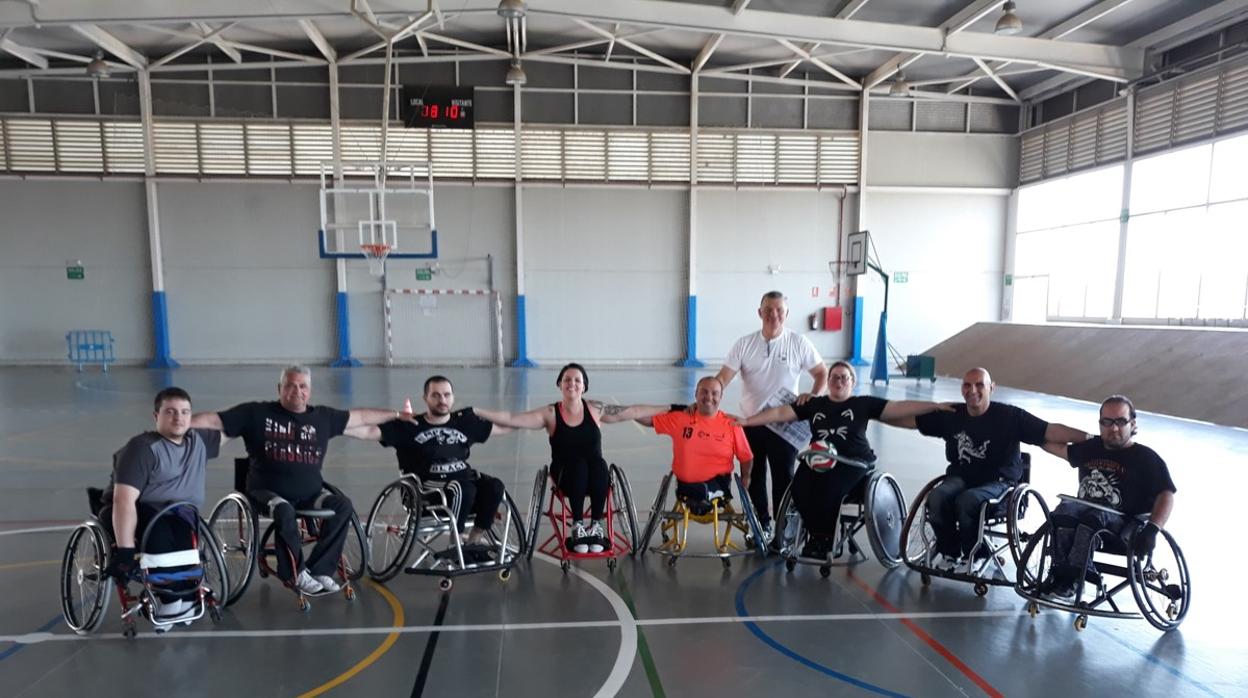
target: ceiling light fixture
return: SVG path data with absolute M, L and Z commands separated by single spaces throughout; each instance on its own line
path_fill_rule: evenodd
M 899 72 L 896 78 L 889 87 L 889 96 L 894 97 L 906 97 L 910 95 L 910 85 L 905 79 L 903 74 Z
M 522 0 L 500 0 L 497 10 L 498 15 L 507 19 L 516 19 L 524 17 L 527 11 L 526 3 Z
M 1013 0 L 1009 0 L 1003 4 L 1003 13 L 998 20 L 994 29 L 994 33 L 1000 35 L 1017 35 L 1023 30 L 1023 22 L 1015 12 L 1016 4 Z
M 89 76 L 96 78 L 108 78 L 111 73 L 111 68 L 105 60 L 102 51 L 97 51 L 93 60 L 88 63 L 86 67 L 86 71 Z
M 518 60 L 513 60 L 506 74 L 505 81 L 506 85 L 517 85 L 522 86 L 527 83 L 527 77 Z

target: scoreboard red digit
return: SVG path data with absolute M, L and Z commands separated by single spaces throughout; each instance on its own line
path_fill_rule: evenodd
M 470 129 L 474 127 L 474 87 L 436 86 L 403 86 L 403 107 L 402 116 L 405 126 L 413 128 L 463 128 Z

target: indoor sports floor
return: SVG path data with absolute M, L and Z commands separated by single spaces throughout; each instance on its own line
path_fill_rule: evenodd
M 122 639 L 115 598 L 103 625 L 90 637 L 76 637 L 62 623 L 58 600 L 59 566 L 69 527 L 87 514 L 84 488 L 106 484 L 113 452 L 134 434 L 151 428 L 151 397 L 171 382 L 190 391 L 197 410 L 214 410 L 252 399 L 275 399 L 278 367 L 218 367 L 157 371 L 119 367 L 106 374 L 47 368 L 0 368 L 0 673 L 0 696 L 408 696 L 784 696 L 1165 695 L 1248 695 L 1248 638 L 1243 634 L 1241 507 L 1248 484 L 1248 432 L 1144 413 L 1138 439 L 1166 458 L 1179 491 L 1170 527 L 1187 556 L 1193 579 L 1193 606 L 1180 630 L 1163 635 L 1145 622 L 1092 618 L 1085 632 L 1075 632 L 1069 614 L 1046 610 L 1033 620 L 1010 587 L 997 587 L 980 599 L 969 586 L 937 579 L 926 589 L 912 570 L 887 571 L 873 559 L 823 578 L 810 566 L 788 573 L 776 559 L 737 558 L 726 571 L 717 560 L 683 560 L 672 569 L 654 554 L 623 562 L 614 573 L 601 561 L 576 565 L 567 575 L 549 558 L 520 565 L 505 583 L 492 574 L 461 577 L 445 595 L 434 578 L 401 575 L 383 587 L 366 583 L 354 604 L 335 596 L 316 599 L 309 613 L 299 612 L 292 594 L 272 580 L 257 580 L 217 625 L 207 619 L 158 637 L 142 622 L 136 640 Z M 434 369 L 313 369 L 313 404 L 398 408 L 410 396 L 419 409 L 420 384 Z M 557 399 L 553 369 L 449 369 L 460 405 L 524 409 Z M 632 423 L 604 426 L 605 455 L 628 472 L 643 524 L 670 457 L 668 441 Z M 333 442 L 324 473 L 365 512 L 382 486 L 398 475 L 392 450 L 342 437 Z M 590 370 L 590 397 L 618 403 L 689 401 L 697 373 L 683 368 Z M 473 466 L 504 479 L 522 511 L 549 451 L 544 431 L 496 436 L 473 451 Z M 883 469 L 896 475 L 908 500 L 943 469 L 941 443 L 913 433 L 873 424 L 869 433 Z M 1095 431 L 1095 405 L 1001 388 L 993 397 L 1027 408 L 1043 418 Z M 958 382 L 896 379 L 887 387 L 859 389 L 892 398 L 959 400 Z M 1050 501 L 1074 489 L 1075 475 L 1063 462 L 1035 452 L 1032 482 Z M 231 458 L 244 452 L 236 440 L 208 468 L 208 506 L 231 488 Z M 735 411 L 740 385 L 733 385 L 722 406 Z

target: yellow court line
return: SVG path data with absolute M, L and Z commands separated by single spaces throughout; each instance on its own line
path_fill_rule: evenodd
M 388 634 L 382 643 L 366 657 L 343 673 L 324 684 L 298 696 L 297 698 L 312 698 L 323 694 L 344 683 L 374 663 L 392 647 L 399 637 L 400 632 L 393 632 Z M 366 580 L 368 584 L 385 598 L 393 613 L 392 628 L 403 628 L 405 621 L 404 612 L 402 606 L 398 600 L 387 588 L 370 580 Z
M 37 561 L 14 563 L 0 564 L 0 571 L 26 568 L 59 563 L 61 560 L 44 560 L 42 561 Z

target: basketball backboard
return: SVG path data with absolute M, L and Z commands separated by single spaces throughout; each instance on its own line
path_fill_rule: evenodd
M 868 252 L 870 233 L 864 230 L 848 234 L 846 259 L 848 263 L 847 272 L 848 276 L 855 276 L 863 274 L 867 271 Z

